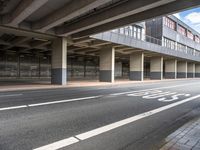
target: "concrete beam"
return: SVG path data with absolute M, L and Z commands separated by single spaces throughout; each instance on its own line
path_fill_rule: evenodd
M 108 48 L 100 50 L 100 71 L 99 80 L 102 82 L 114 82 L 114 76 L 115 60 L 115 49 L 111 47 L 109 48 Z
M 143 80 L 144 64 L 144 53 L 142 52 L 137 52 L 139 53 L 134 53 L 130 54 L 130 75 L 129 79 L 132 80 L 144 81 Z
M 92 28 L 106 23 L 132 15 L 143 11 L 146 10 L 160 6 L 168 3 L 173 1 L 175 0 L 133 0 L 135 1 L 128 0 L 130 1 L 126 1 L 114 6 L 109 9 L 105 9 L 104 11 L 97 12 L 97 13 L 86 18 L 80 19 L 81 20 L 74 23 L 68 25 L 64 25 L 58 28 L 57 29 L 56 33 L 63 36 L 66 36 Z
M 1 26 L 0 24 L 0 31 L 1 33 L 14 34 L 18 36 L 20 36 L 29 37 L 34 38 L 32 37 L 37 38 L 51 40 L 56 39 L 57 37 L 57 36 L 46 34 L 39 33 L 26 30 L 14 28 L 13 27 Z
M 187 65 L 187 61 L 178 61 L 177 64 L 177 78 L 187 78 L 187 74 L 188 70 Z
M 9 44 L 11 45 L 9 45 L 2 50 L 7 50 L 17 45 L 19 45 L 31 39 L 31 37 L 18 37 Z
M 52 60 L 52 84 L 56 84 L 65 85 L 67 81 L 67 39 L 65 38 L 59 38 L 53 41 Z
M 8 21 L 6 24 L 11 26 L 15 26 L 15 27 L 23 21 L 37 10 L 42 6 L 48 2 L 50 0 L 21 0 L 20 2 L 14 10 L 14 11 L 10 12 L 12 13 L 8 15 L 9 18 L 5 20 L 9 20 Z
M 190 63 L 186 64 L 189 66 L 187 66 L 188 68 L 187 72 L 188 70 L 187 74 L 187 78 L 194 78 L 195 76 L 195 63 Z
M 34 23 L 33 24 L 32 26 L 34 30 L 46 31 L 67 21 L 87 12 L 90 10 L 92 10 L 97 7 L 106 3 L 110 1 L 111 0 L 85 0 L 79 1 L 81 0 L 72 0 L 72 1 L 56 11 L 52 13 L 47 16 L 46 16 L 40 20 Z
M 177 60 L 176 59 L 173 59 L 169 60 L 165 60 L 165 78 L 168 79 L 176 79 L 177 75 Z
M 196 78 L 200 78 L 200 64 L 196 64 L 195 67 L 195 76 Z
M 155 57 L 151 57 L 150 62 L 150 77 L 151 79 L 162 80 L 163 78 L 163 57 L 159 56 Z
M 196 7 L 200 5 L 200 1 L 198 0 L 192 0 L 188 1 L 184 0 L 177 0 L 179 1 L 172 2 L 168 4 L 154 8 L 147 10 L 143 10 L 142 12 L 132 15 L 106 23 L 97 26 L 80 32 L 79 33 L 75 33 L 71 36 L 75 38 L 77 37 L 81 37 L 93 35 L 99 33 L 117 28 L 128 25 L 134 23 L 139 22 L 156 17 L 156 16 L 160 16 L 168 14 L 171 14 L 182 10 L 187 9 L 194 7 Z

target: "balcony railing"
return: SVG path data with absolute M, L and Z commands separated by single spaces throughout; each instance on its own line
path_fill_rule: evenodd
M 182 47 L 175 42 L 174 43 L 170 42 L 172 43 L 166 42 L 166 41 L 162 39 L 162 40 L 149 36 L 141 32 L 140 33 L 133 31 L 129 29 L 128 31 L 126 27 L 124 28 L 122 29 L 124 30 L 120 30 L 123 28 L 112 30 L 110 31 L 116 34 L 125 36 L 133 38 L 137 40 L 141 40 L 142 41 L 151 43 L 165 47 L 172 50 L 184 53 L 189 55 L 196 56 L 200 56 L 200 51 L 199 51 L 195 49 L 187 48 L 187 46 L 183 47 Z M 121 31 L 124 31 L 123 34 Z

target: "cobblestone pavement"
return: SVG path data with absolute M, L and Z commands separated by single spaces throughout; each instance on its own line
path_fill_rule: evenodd
M 200 119 L 196 120 L 194 120 L 184 125 L 180 128 L 171 134 L 164 140 L 166 140 L 166 144 L 159 150 L 200 150 Z

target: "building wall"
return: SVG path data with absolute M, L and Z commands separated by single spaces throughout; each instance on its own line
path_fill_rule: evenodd
M 37 56 L 29 54 L 24 54 L 8 53 L 10 54 L 1 53 L 0 56 L 0 78 L 38 78 L 42 77 L 47 78 L 51 76 L 51 61 L 50 57 L 46 56 Z

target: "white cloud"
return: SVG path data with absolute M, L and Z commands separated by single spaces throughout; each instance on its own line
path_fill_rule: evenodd
M 191 23 L 194 24 L 199 25 L 200 23 L 200 12 L 193 12 L 185 16 L 185 19 Z
M 172 14 L 179 19 L 181 19 L 181 17 L 179 13 L 175 13 L 177 14 Z

